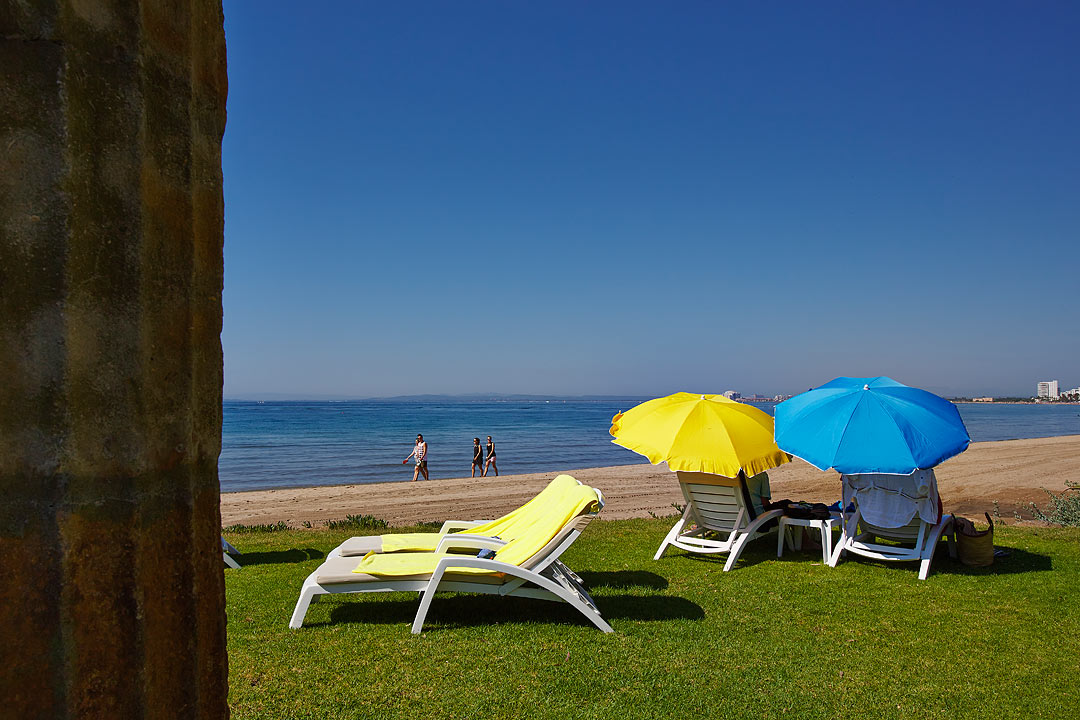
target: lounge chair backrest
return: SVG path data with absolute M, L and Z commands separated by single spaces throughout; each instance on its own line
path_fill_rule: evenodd
M 926 525 L 917 514 L 908 525 L 898 528 L 885 528 L 879 527 L 865 521 L 865 519 L 860 519 L 860 527 L 864 531 L 886 539 L 905 540 L 916 541 L 920 532 Z
M 706 529 L 715 531 L 728 532 L 736 528 L 737 523 L 740 528 L 745 527 L 753 520 L 753 513 L 745 499 L 742 480 L 738 478 L 728 478 L 710 474 L 679 471 L 678 476 L 685 499 L 691 508 L 697 523 Z
M 598 514 L 604 503 L 602 493 L 598 490 L 580 483 L 573 491 L 562 494 L 526 531 L 500 548 L 495 555 L 495 559 L 511 564 L 526 567 L 544 557 L 546 550 L 557 545 L 557 540 L 565 539 L 573 530 L 578 520 L 582 517 Z
M 558 502 L 564 495 L 580 485 L 579 481 L 566 474 L 560 474 L 554 479 L 537 495 L 520 507 L 497 519 L 481 525 L 461 531 L 464 534 L 472 534 L 484 536 L 497 536 L 507 540 L 511 540 L 525 532 L 543 515 L 545 508 L 553 502 Z
M 521 567 L 532 570 L 541 565 L 547 565 L 556 560 L 561 552 L 556 555 L 555 550 L 572 535 L 576 538 L 597 515 L 594 511 L 587 514 L 580 516 L 573 522 L 569 524 L 555 536 L 542 548 L 530 558 L 521 564 Z
M 901 527 L 885 528 L 869 522 L 860 514 L 859 523 L 859 529 L 861 533 L 866 533 L 881 538 L 898 542 L 914 543 L 916 547 L 921 548 L 926 535 L 928 526 L 917 513 L 907 525 Z M 859 506 L 858 494 L 854 494 L 853 500 L 855 507 Z

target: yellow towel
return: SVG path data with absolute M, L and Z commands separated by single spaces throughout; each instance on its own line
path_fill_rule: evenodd
M 440 533 L 400 533 L 396 534 L 385 534 L 381 536 L 381 553 L 401 552 L 432 551 L 436 548 L 439 540 L 444 536 Z
M 575 480 L 575 486 L 564 490 L 557 499 L 553 499 L 542 508 L 534 508 L 536 518 L 525 531 L 496 552 L 495 559 L 513 565 L 519 565 L 531 558 L 564 528 L 587 509 L 596 512 L 599 508 L 599 499 L 594 488 L 576 484 Z M 366 555 L 352 572 L 395 577 L 430 575 L 446 553 L 408 553 Z M 452 571 L 470 574 L 495 574 L 494 571 L 471 568 L 460 568 Z
M 479 526 L 460 531 L 460 533 L 490 537 L 498 537 L 509 542 L 522 533 L 535 522 L 537 513 L 550 503 L 557 502 L 563 493 L 579 485 L 578 481 L 571 476 L 563 474 L 556 477 L 536 496 L 522 506 L 499 518 Z M 443 535 L 439 533 L 401 533 L 381 535 L 381 553 L 401 552 L 433 552 Z

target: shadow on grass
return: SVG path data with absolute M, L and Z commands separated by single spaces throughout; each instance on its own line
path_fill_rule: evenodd
M 248 552 L 233 557 L 238 561 L 241 567 L 254 565 L 267 564 L 298 563 L 325 557 L 323 552 L 312 548 L 292 548 L 284 551 L 256 552 Z
M 995 557 L 992 565 L 985 567 L 975 567 L 965 565 L 958 560 L 949 558 L 947 554 L 937 553 L 931 566 L 931 573 L 979 576 L 990 575 L 1004 575 L 1034 572 L 1044 572 L 1053 570 L 1052 557 L 1016 548 L 1011 548 L 1000 546 L 994 547 L 1009 550 L 1010 556 L 1001 558 Z
M 500 598 L 489 596 L 437 596 L 433 602 L 424 627 L 457 628 L 528 622 L 566 623 L 591 627 L 591 623 L 579 612 L 566 604 L 519 598 Z M 706 616 L 700 605 L 680 597 L 659 596 L 608 595 L 596 600 L 601 613 L 605 620 L 663 621 L 668 620 L 700 620 Z M 403 599 L 402 594 L 383 600 L 357 601 L 354 596 L 351 601 L 345 597 L 330 599 L 324 597 L 320 603 L 339 603 L 331 609 L 329 622 L 305 622 L 305 626 L 313 627 L 343 623 L 378 624 L 411 624 L 418 608 L 419 597 Z
M 1016 548 L 994 546 L 1008 550 L 1011 554 L 1007 557 L 995 558 L 993 565 L 986 567 L 976 567 L 966 566 L 957 559 L 950 558 L 945 544 L 939 544 L 929 574 L 980 575 L 1003 575 L 1049 571 L 1053 569 L 1052 557 Z M 788 562 L 814 562 L 821 564 L 820 550 L 804 550 L 800 552 L 785 551 L 783 558 L 776 558 L 775 553 L 757 545 L 744 551 L 733 569 L 748 568 L 765 561 Z M 846 552 L 836 569 L 851 561 L 889 569 L 919 569 L 916 561 L 897 562 L 881 561 Z M 664 555 L 667 560 L 692 561 L 722 565 L 726 562 L 727 554 L 706 555 L 683 552 L 679 554 Z
M 788 560 L 788 554 L 793 554 L 795 558 L 803 558 L 802 552 L 808 552 L 815 553 L 819 563 L 821 558 L 820 550 L 795 552 L 786 550 L 784 558 L 777 558 L 775 552 L 776 540 L 766 538 L 761 540 L 759 545 L 752 544 L 741 553 L 733 569 L 748 567 L 771 560 L 778 561 Z M 683 551 L 679 549 L 669 549 L 659 561 L 667 560 L 692 561 L 713 564 L 722 567 L 727 563 L 728 553 L 694 553 Z
M 599 572 L 584 571 L 579 574 L 586 588 L 606 587 L 622 589 L 642 587 L 662 590 L 668 588 L 668 580 L 654 573 L 646 571 L 638 571 L 624 570 L 609 572 Z

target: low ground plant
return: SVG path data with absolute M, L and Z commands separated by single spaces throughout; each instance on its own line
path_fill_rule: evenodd
M 1065 527 L 1080 527 L 1080 485 L 1070 482 L 1065 491 L 1056 495 L 1052 491 L 1042 488 L 1048 497 L 1046 511 L 1040 509 L 1034 502 L 1030 503 L 1031 512 L 1035 518 L 1044 522 Z
M 362 531 L 381 530 L 386 529 L 389 525 L 387 521 L 370 515 L 359 515 L 349 514 L 342 520 L 331 520 L 326 523 L 327 528 L 331 530 L 351 530 Z
M 286 523 L 280 521 L 276 523 L 266 524 L 254 524 L 250 525 L 242 524 L 235 524 L 224 527 L 223 532 L 227 534 L 269 533 L 274 532 L 286 531 L 290 529 Z

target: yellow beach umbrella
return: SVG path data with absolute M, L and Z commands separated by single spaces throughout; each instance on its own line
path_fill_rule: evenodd
M 773 418 L 757 408 L 716 395 L 702 395 L 680 392 L 672 395 L 648 401 L 614 416 L 610 430 L 614 443 L 644 455 L 654 464 L 666 462 L 671 470 L 709 473 L 735 478 L 741 470 L 749 477 L 791 461 L 791 456 L 779 449 L 773 437 Z

